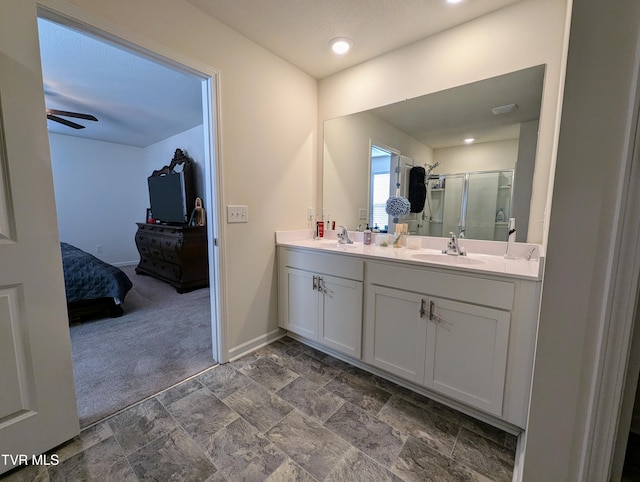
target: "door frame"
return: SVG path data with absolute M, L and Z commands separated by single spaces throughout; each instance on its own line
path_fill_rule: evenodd
M 209 214 L 207 225 L 210 290 L 210 303 L 213 359 L 221 364 L 229 360 L 227 337 L 225 291 L 223 280 L 225 271 L 224 260 L 224 229 L 223 197 L 220 124 L 220 71 L 131 31 L 88 13 L 76 6 L 51 0 L 36 0 L 38 16 L 70 27 L 105 40 L 148 58 L 201 79 L 202 87 L 204 147 L 205 187 L 206 196 L 205 209 Z

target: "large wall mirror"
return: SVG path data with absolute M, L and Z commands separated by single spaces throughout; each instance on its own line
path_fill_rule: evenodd
M 351 229 L 376 224 L 382 229 L 393 230 L 394 220 L 381 210 L 387 197 L 395 195 L 397 182 L 402 196 L 409 197 L 410 173 L 420 173 L 423 167 L 426 198 L 422 208 L 401 218 L 397 222 L 408 223 L 410 233 L 432 236 L 447 236 L 450 231 L 461 232 L 468 238 L 506 240 L 506 223 L 510 217 L 516 219 L 517 241 L 527 242 L 527 236 L 545 66 L 540 65 L 362 112 L 328 120 L 324 124 L 323 181 L 323 210 L 326 216 Z

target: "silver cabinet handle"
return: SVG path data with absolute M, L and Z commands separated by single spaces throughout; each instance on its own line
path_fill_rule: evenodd
M 313 278 L 313 284 L 312 288 L 313 290 L 317 290 L 318 288 L 318 277 L 314 275 Z
M 424 318 L 425 314 L 426 314 L 425 307 L 425 301 L 422 297 L 420 300 L 420 304 L 419 313 L 420 318 Z
M 323 278 L 320 276 L 318 276 L 318 288 L 317 288 L 319 292 L 324 293 L 326 292 L 323 285 Z

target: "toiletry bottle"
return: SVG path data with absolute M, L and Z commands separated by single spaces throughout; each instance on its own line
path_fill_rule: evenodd
M 505 220 L 505 214 L 502 208 L 500 208 L 496 216 L 496 222 L 504 222 Z
M 369 224 L 367 224 L 366 228 L 363 233 L 363 241 L 364 245 L 370 245 L 371 243 L 372 233 L 369 227 Z
M 317 238 L 323 238 L 324 234 L 324 221 L 317 221 L 317 227 L 316 234 Z

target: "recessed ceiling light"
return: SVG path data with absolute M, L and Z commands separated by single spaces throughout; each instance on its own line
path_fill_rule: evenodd
M 474 142 L 475 140 L 475 138 L 468 138 L 464 139 L 464 141 L 466 144 L 470 144 Z
M 445 0 L 448 2 L 446 3 L 453 4 L 460 3 L 464 0 Z
M 331 40 L 330 43 L 333 52 L 339 55 L 343 55 L 349 51 L 353 45 L 352 40 L 346 37 L 339 37 Z

